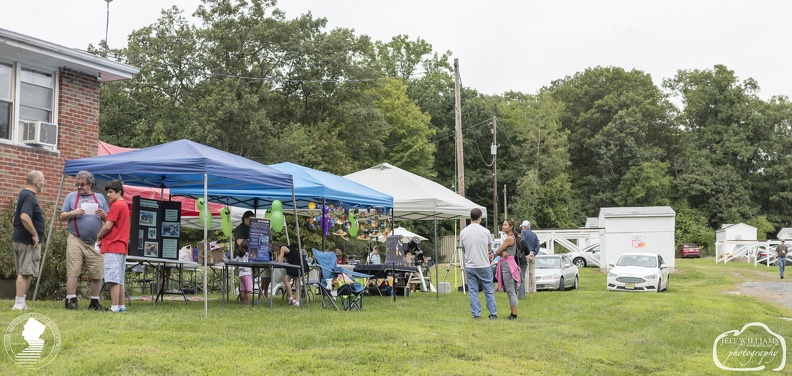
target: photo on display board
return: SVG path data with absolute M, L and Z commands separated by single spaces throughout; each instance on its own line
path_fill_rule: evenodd
M 148 231 L 148 239 L 156 239 L 157 237 L 157 229 L 155 228 L 149 228 Z
M 171 223 L 167 222 L 163 222 L 162 225 L 162 231 L 161 233 L 163 237 L 179 237 L 180 235 L 180 223 L 172 222 Z
M 158 257 L 158 253 L 159 251 L 157 242 L 145 242 L 145 247 L 144 256 L 147 257 Z
M 144 226 L 155 226 L 157 222 L 157 213 L 152 211 L 142 211 L 141 209 L 139 216 L 139 225 Z
M 143 248 L 144 250 L 144 230 L 139 230 L 138 235 L 138 249 L 142 250 Z

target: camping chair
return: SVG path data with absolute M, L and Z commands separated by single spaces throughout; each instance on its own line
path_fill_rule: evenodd
M 329 280 L 338 279 L 346 282 L 346 278 L 337 278 L 341 275 L 356 277 L 369 278 L 371 275 L 359 273 L 341 268 L 336 265 L 336 253 L 319 251 L 314 249 L 313 254 L 315 260 L 321 268 L 322 277 L 317 285 L 322 301 L 323 308 L 328 308 L 331 304 L 336 310 L 340 310 L 332 295 L 333 285 L 326 282 Z M 358 283 L 344 283 L 337 289 L 336 294 L 341 302 L 341 307 L 347 310 L 355 309 L 362 310 L 362 303 L 365 287 Z

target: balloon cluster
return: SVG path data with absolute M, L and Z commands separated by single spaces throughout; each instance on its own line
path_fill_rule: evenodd
M 282 211 L 282 202 L 279 200 L 274 200 L 272 204 L 272 209 L 268 214 L 270 221 L 270 227 L 273 232 L 279 233 L 283 230 L 285 222 L 285 217 Z

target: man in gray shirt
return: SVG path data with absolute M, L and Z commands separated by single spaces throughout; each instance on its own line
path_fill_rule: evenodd
M 103 308 L 99 302 L 104 272 L 104 264 L 103 259 L 95 245 L 97 237 L 109 210 L 105 197 L 92 191 L 95 181 L 94 177 L 89 171 L 79 171 L 76 176 L 75 183 L 77 190 L 68 194 L 65 199 L 59 216 L 61 221 L 68 221 L 69 235 L 67 239 L 66 259 L 67 269 L 66 299 L 65 304 L 66 309 L 78 309 L 76 294 L 79 277 L 85 265 L 90 282 L 90 293 L 91 301 L 89 308 L 103 312 Z
M 475 208 L 470 212 L 471 223 L 460 232 L 459 241 L 463 249 L 465 270 L 467 277 L 467 281 L 471 313 L 474 319 L 480 319 L 482 308 L 478 295 L 479 290 L 483 290 L 487 308 L 490 313 L 489 317 L 492 321 L 497 319 L 497 308 L 494 295 L 493 274 L 488 255 L 490 250 L 491 238 L 490 231 L 481 226 L 482 210 Z
M 787 247 L 783 239 L 780 244 L 776 247 L 777 259 L 777 263 L 779 267 L 780 274 L 780 278 L 784 280 L 784 273 L 786 261 L 787 253 Z

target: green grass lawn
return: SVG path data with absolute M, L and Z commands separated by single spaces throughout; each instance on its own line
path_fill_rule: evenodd
M 0 374 L 191 374 L 353 374 L 482 375 L 540 374 L 544 375 L 723 374 L 712 362 L 712 343 L 718 335 L 751 322 L 762 322 L 792 343 L 792 322 L 781 317 L 792 317 L 790 309 L 734 293 L 744 281 L 776 281 L 777 268 L 754 267 L 743 263 L 715 264 L 712 258 L 677 261 L 677 272 L 671 276 L 668 293 L 636 293 L 606 292 L 605 273 L 591 267 L 581 271 L 581 290 L 561 292 L 540 292 L 520 301 L 518 321 L 508 321 L 508 300 L 504 293 L 496 294 L 501 320 L 471 320 L 467 296 L 457 292 L 442 295 L 415 293 L 406 298 L 365 297 L 363 312 L 330 311 L 315 302 L 299 310 L 277 301 L 273 311 L 263 304 L 253 307 L 209 301 L 208 319 L 204 317 L 204 302 L 133 302 L 123 314 L 91 312 L 83 300 L 79 311 L 65 311 L 62 302 L 29 302 L 30 312 L 42 313 L 58 326 L 63 343 L 55 360 L 43 370 L 25 371 L 7 356 L 0 353 Z M 10 310 L 13 301 L 0 300 L 0 331 L 21 314 Z

